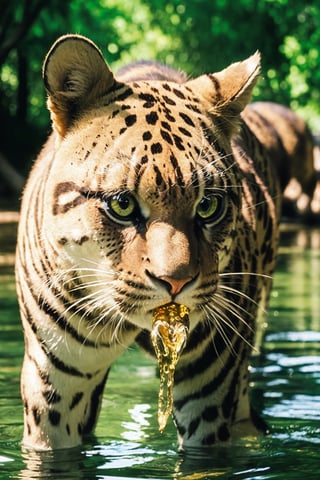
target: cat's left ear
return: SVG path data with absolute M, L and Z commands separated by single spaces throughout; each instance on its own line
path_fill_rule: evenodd
M 195 79 L 191 80 L 187 83 L 193 90 L 209 100 L 212 106 L 209 113 L 219 118 L 219 122 L 223 127 L 224 133 L 231 136 L 237 128 L 241 112 L 251 100 L 253 89 L 257 81 L 260 71 L 260 53 L 257 52 L 245 60 L 232 64 L 223 70 L 216 73 L 203 75 Z
M 51 48 L 45 59 L 43 67 L 43 79 L 48 95 L 48 105 L 55 130 L 63 137 L 72 125 L 74 121 L 81 113 L 95 104 L 100 98 L 111 90 L 115 84 L 113 73 L 105 61 L 101 52 L 95 44 L 85 37 L 78 35 L 66 35 L 59 38 Z

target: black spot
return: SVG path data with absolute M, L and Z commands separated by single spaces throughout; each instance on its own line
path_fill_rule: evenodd
M 211 445 L 213 445 L 215 442 L 215 434 L 213 433 L 205 437 L 202 441 L 202 445 L 206 446 Z
M 162 121 L 161 123 L 162 127 L 166 129 L 167 130 L 171 131 L 171 127 L 169 123 Z
M 62 238 L 58 239 L 58 243 L 61 245 L 64 245 L 68 243 L 68 239 L 64 237 L 60 237 Z
M 87 235 L 83 235 L 82 237 L 76 240 L 74 240 L 75 243 L 79 245 L 81 245 L 86 242 L 90 239 Z
M 230 437 L 230 433 L 226 423 L 223 423 L 219 428 L 217 433 L 220 441 L 227 441 Z
M 142 156 L 140 162 L 141 164 L 145 164 L 148 163 L 148 157 L 149 156 L 146 155 Z
M 211 406 L 213 407 L 208 406 L 203 412 L 202 415 L 202 419 L 208 422 L 213 422 L 218 416 L 218 410 L 216 406 Z
M 192 111 L 200 114 L 201 112 L 199 108 L 197 106 L 193 104 L 186 104 L 186 108 L 190 109 L 188 110 L 192 110 Z
M 166 117 L 168 121 L 172 122 L 172 123 L 176 121 L 175 117 L 171 115 L 169 111 L 167 110 L 165 114 Z
M 190 117 L 186 114 L 182 112 L 179 113 L 179 114 L 182 119 L 189 125 L 194 127 L 195 126 L 194 123 Z
M 167 131 L 161 129 L 160 132 L 161 135 L 165 141 L 171 145 L 173 145 L 173 141 L 170 135 Z
M 171 91 L 171 89 L 170 85 L 169 85 L 166 83 L 165 83 L 162 85 L 165 90 L 170 91 Z
M 32 411 L 34 419 L 36 425 L 39 425 L 41 420 L 41 416 L 37 408 L 33 406 Z
M 139 93 L 139 98 L 145 101 L 145 102 L 143 105 L 144 108 L 151 108 L 154 104 L 156 102 L 156 98 L 151 94 L 149 94 L 141 93 L 140 95 Z
M 152 137 L 152 135 L 150 131 L 145 131 L 147 132 L 144 132 L 142 137 L 144 141 L 147 141 L 151 139 Z
M 190 137 L 191 137 L 191 133 L 183 127 L 179 127 L 179 131 L 184 135 Z
M 137 120 L 137 116 L 134 114 L 130 115 L 129 115 L 125 118 L 125 122 L 128 127 L 132 126 Z
M 148 124 L 155 125 L 158 120 L 158 116 L 157 112 L 153 111 L 146 115 L 146 120 Z
M 166 96 L 163 96 L 163 100 L 166 101 L 164 102 L 170 105 L 176 105 L 176 102 L 170 98 Z
M 66 430 L 69 437 L 70 435 L 70 428 L 69 424 L 66 424 Z
M 119 110 L 114 110 L 112 113 L 112 118 L 114 118 L 119 114 L 120 110 L 118 109 Z
M 59 425 L 61 417 L 61 415 L 58 411 L 54 410 L 50 410 L 48 416 L 49 420 L 51 424 L 51 425 L 55 426 Z
M 179 90 L 174 88 L 173 91 L 177 97 L 182 98 L 180 99 L 184 99 L 186 98 L 184 94 Z
M 127 127 L 124 127 L 120 129 L 119 134 L 120 135 L 122 135 L 127 129 Z
M 162 150 L 162 145 L 158 142 L 159 143 L 155 143 L 151 145 L 151 153 L 154 154 L 159 154 L 161 153 L 163 149 Z

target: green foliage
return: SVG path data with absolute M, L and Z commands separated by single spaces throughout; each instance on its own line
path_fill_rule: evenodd
M 237 0 L 125 0 L 71 0 L 65 3 L 58 0 L 14 0 L 0 3 L 0 122 L 8 127 L 0 134 L 1 148 L 10 156 L 13 143 L 18 144 L 12 137 L 12 132 L 27 133 L 25 141 L 30 144 L 26 151 L 26 157 L 37 149 L 49 127 L 49 116 L 45 106 L 45 95 L 41 79 L 41 67 L 44 56 L 55 39 L 62 34 L 71 32 L 80 33 L 89 37 L 99 45 L 111 65 L 116 69 L 128 62 L 140 59 L 156 59 L 185 70 L 190 76 L 221 69 L 230 63 L 243 59 L 258 49 L 262 52 L 263 63 L 261 79 L 256 89 L 256 98 L 275 101 L 291 106 L 309 121 L 314 130 L 319 130 L 320 108 L 320 3 L 316 0 Z M 2 47 L 6 45 L 13 45 L 6 53 Z M 26 158 L 19 158 L 15 163 L 25 162 Z

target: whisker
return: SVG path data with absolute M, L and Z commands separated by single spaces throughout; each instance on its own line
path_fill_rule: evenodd
M 228 298 L 224 297 L 224 296 L 217 293 L 216 293 L 214 298 L 218 298 L 221 306 L 223 307 L 223 306 L 231 312 L 240 322 L 252 332 L 254 332 L 254 330 L 244 319 L 237 310 L 243 311 L 242 312 L 252 318 L 254 316 L 243 307 L 239 305 L 235 302 Z
M 220 312 L 219 311 L 215 311 L 212 307 L 212 305 L 205 304 L 204 306 L 204 310 L 209 315 L 211 322 L 213 319 L 215 327 L 217 331 L 221 336 L 225 343 L 229 351 L 234 355 L 235 355 L 234 347 L 233 346 L 231 340 L 226 333 L 223 328 L 219 321 Z M 213 344 L 217 357 L 218 359 L 219 357 L 223 366 L 223 362 L 221 357 L 218 352 L 214 342 L 214 336 L 213 339 Z
M 230 321 L 226 313 L 219 310 L 217 310 L 218 318 L 218 319 L 232 331 L 252 349 L 254 349 L 254 345 L 250 343 L 246 337 L 241 333 L 237 330 L 237 329 Z
M 266 311 L 264 307 L 260 303 L 256 301 L 252 298 L 243 292 L 239 291 L 239 290 L 229 286 L 221 284 L 220 286 L 219 284 L 219 289 L 223 291 L 229 292 L 233 294 L 239 296 L 237 297 L 243 298 L 252 304 L 258 307 L 258 309 L 260 309 L 263 311 L 262 312 L 266 313 Z
M 243 275 L 259 277 L 270 279 L 272 279 L 272 276 L 270 275 L 260 273 L 252 272 L 221 272 L 220 274 L 219 272 L 219 277 L 234 276 L 232 277 Z

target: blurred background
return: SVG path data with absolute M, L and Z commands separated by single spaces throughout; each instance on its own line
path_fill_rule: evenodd
M 32 162 L 50 130 L 50 120 L 45 105 L 45 94 L 41 77 L 41 69 L 44 56 L 57 37 L 66 33 L 78 33 L 88 36 L 100 47 L 108 62 L 115 70 L 132 60 L 155 59 L 185 70 L 191 77 L 206 72 L 215 72 L 231 63 L 242 59 L 259 49 L 262 54 L 262 75 L 255 92 L 255 99 L 271 100 L 290 106 L 306 120 L 316 135 L 320 130 L 320 2 L 316 0 L 237 0 L 107 0 L 0 0 L 0 197 L 19 192 Z

